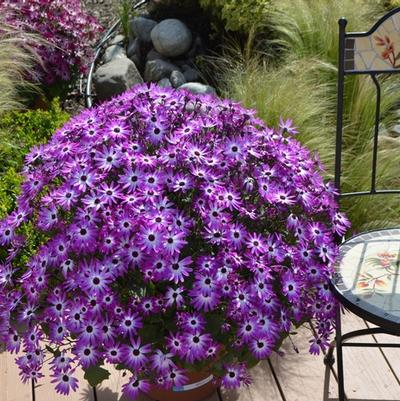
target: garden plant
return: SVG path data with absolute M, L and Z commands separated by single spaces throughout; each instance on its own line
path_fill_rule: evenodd
M 96 35 L 101 29 L 95 18 L 84 12 L 81 7 L 81 2 L 77 0 L 64 1 L 60 0 L 32 0 L 28 2 L 21 0 L 0 0 L 0 6 L 8 24 L 28 34 L 33 33 L 40 35 L 42 39 L 38 41 L 29 41 L 29 35 L 26 39 L 36 50 L 41 59 L 41 63 L 36 64 L 36 68 L 30 70 L 30 78 L 33 82 L 41 84 L 42 88 L 49 97 L 65 95 L 69 85 L 77 79 L 80 73 L 85 73 L 92 53 L 91 45 Z
M 74 371 L 80 365 L 92 386 L 109 377 L 104 362 L 130 372 L 129 382 L 124 385 L 124 393 L 133 399 L 152 385 L 169 388 L 186 383 L 188 371 L 210 369 L 223 386 L 232 388 L 251 381 L 246 369 L 280 348 L 281 341 L 296 327 L 311 319 L 315 320 L 316 336 L 311 338 L 310 352 L 316 353 L 327 346 L 335 313 L 335 302 L 327 286 L 337 251 L 335 236 L 344 234 L 349 222 L 338 210 L 333 186 L 322 179 L 320 163 L 296 139 L 297 131 L 290 120 L 282 120 L 276 129 L 268 127 L 250 111 L 231 101 L 146 85 L 140 85 L 123 95 L 77 116 L 56 132 L 47 145 L 36 147 L 27 155 L 23 170 L 24 180 L 16 209 L 0 222 L 0 244 L 2 248 L 0 271 L 0 335 L 9 352 L 24 352 L 17 359 L 23 381 L 41 379 L 43 360 L 52 354 L 52 377 L 57 391 L 66 394 L 78 386 Z M 25 245 L 23 233 L 36 231 L 40 237 L 40 246 L 33 250 Z M 46 351 L 41 345 L 46 340 Z

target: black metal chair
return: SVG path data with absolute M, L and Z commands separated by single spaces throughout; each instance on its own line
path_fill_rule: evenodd
M 335 184 L 340 194 L 338 198 L 390 194 L 400 194 L 400 189 L 377 189 L 378 138 L 380 117 L 381 87 L 377 75 L 399 73 L 400 69 L 400 53 L 400 7 L 390 12 L 379 20 L 368 32 L 356 33 L 346 33 L 347 21 L 343 18 L 339 20 L 339 54 L 338 77 L 337 122 L 335 168 Z M 382 333 L 400 336 L 400 229 L 393 229 L 375 230 L 360 234 L 344 241 L 340 247 L 340 255 L 331 287 L 336 297 L 344 307 L 377 327 L 363 329 L 343 334 L 341 326 L 341 310 L 337 312 L 336 327 L 336 338 L 325 358 L 328 370 L 333 363 L 333 350 L 336 345 L 339 401 L 345 401 L 343 365 L 343 347 L 355 346 L 360 347 L 400 347 L 400 343 L 386 344 L 382 345 L 375 342 L 352 342 L 353 337 Z M 357 192 L 341 193 L 343 122 L 345 76 L 353 74 L 366 74 L 370 76 L 376 88 L 376 110 L 372 154 L 371 182 L 369 190 Z

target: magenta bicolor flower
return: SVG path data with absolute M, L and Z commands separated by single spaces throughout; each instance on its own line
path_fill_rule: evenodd
M 152 383 L 168 388 L 186 384 L 188 363 L 194 368 L 223 366 L 213 372 L 225 387 L 232 388 L 250 382 L 245 368 L 250 354 L 256 360 L 266 359 L 301 322 L 312 320 L 317 331 L 309 349 L 314 354 L 329 342 L 335 320 L 335 302 L 328 285 L 338 251 L 334 237 L 347 231 L 348 222 L 335 203 L 336 191 L 319 176 L 320 164 L 292 135 L 297 131 L 289 120 L 282 121 L 277 129 L 267 127 L 248 110 L 231 101 L 148 85 L 139 85 L 122 95 L 80 114 L 55 133 L 47 145 L 32 150 L 25 163 L 24 181 L 16 210 L 0 222 L 0 340 L 10 352 L 23 352 L 19 360 L 22 380 L 39 379 L 45 355 L 50 349 L 58 353 L 51 356 L 54 383 L 58 392 L 66 393 L 76 388 L 75 369 L 91 370 L 109 363 L 132 372 L 131 380 L 124 387 L 124 393 L 132 399 Z M 35 250 L 25 243 L 25 233 L 35 233 L 40 239 Z M 43 340 L 48 347 L 41 351 Z
M 87 63 L 93 53 L 90 44 L 101 29 L 94 17 L 90 16 L 83 11 L 80 2 L 76 0 L 63 1 L 59 0 L 32 0 L 28 2 L 21 0 L 0 0 L 0 7 L 5 14 L 7 23 L 13 26 L 19 27 L 26 31 L 42 35 L 43 41 L 30 43 L 37 51 L 44 65 L 37 65 L 32 74 L 32 80 L 47 85 L 51 85 L 59 81 L 68 82 L 79 74 L 87 71 Z M 32 162 L 38 159 L 42 153 L 43 149 L 38 147 L 30 158 Z

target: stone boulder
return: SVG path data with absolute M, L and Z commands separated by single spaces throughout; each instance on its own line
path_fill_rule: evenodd
M 133 85 L 144 82 L 134 63 L 126 57 L 122 58 L 116 58 L 98 68 L 93 77 L 97 95 L 100 100 L 104 100 L 121 93 L 132 87 Z
M 165 88 L 172 88 L 172 85 L 169 79 L 168 78 L 164 78 L 162 79 L 158 82 L 158 84 L 159 86 Z
M 184 89 L 189 91 L 194 94 L 211 94 L 216 95 L 216 89 L 208 85 L 203 84 L 196 82 L 190 82 L 184 84 L 179 87 L 179 89 Z
M 151 37 L 155 50 L 159 53 L 167 57 L 176 57 L 184 54 L 191 48 L 192 40 L 192 33 L 184 23 L 176 19 L 165 19 L 156 25 L 151 32 Z
M 181 86 L 186 83 L 186 80 L 182 72 L 176 70 L 172 72 L 170 76 L 170 81 L 173 87 L 176 88 L 180 87 Z
M 119 58 L 126 58 L 126 52 L 124 48 L 118 45 L 112 45 L 108 47 L 107 47 L 105 51 L 103 59 L 104 63 L 107 63 L 114 59 Z
M 146 18 L 142 17 L 138 16 L 140 17 L 134 17 L 130 22 L 130 27 L 132 31 L 136 38 L 145 43 L 149 43 L 152 41 L 150 33 L 157 24 L 157 22 L 151 19 Z
M 158 81 L 164 78 L 169 78 L 172 72 L 178 68 L 173 64 L 166 61 L 159 59 L 147 61 L 145 66 L 144 77 L 145 82 L 153 82 Z
M 142 61 L 141 49 L 139 40 L 136 38 L 129 42 L 127 49 L 127 54 L 128 58 L 132 60 L 135 64 L 136 66 L 140 68 Z

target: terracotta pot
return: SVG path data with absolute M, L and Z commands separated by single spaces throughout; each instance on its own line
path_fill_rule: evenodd
M 179 388 L 175 387 L 170 390 L 166 390 L 155 385 L 152 385 L 147 395 L 154 400 L 161 401 L 200 401 L 208 397 L 217 389 L 218 385 L 212 380 L 213 376 L 208 372 L 195 372 L 193 373 L 189 373 L 189 380 L 187 384 Z

